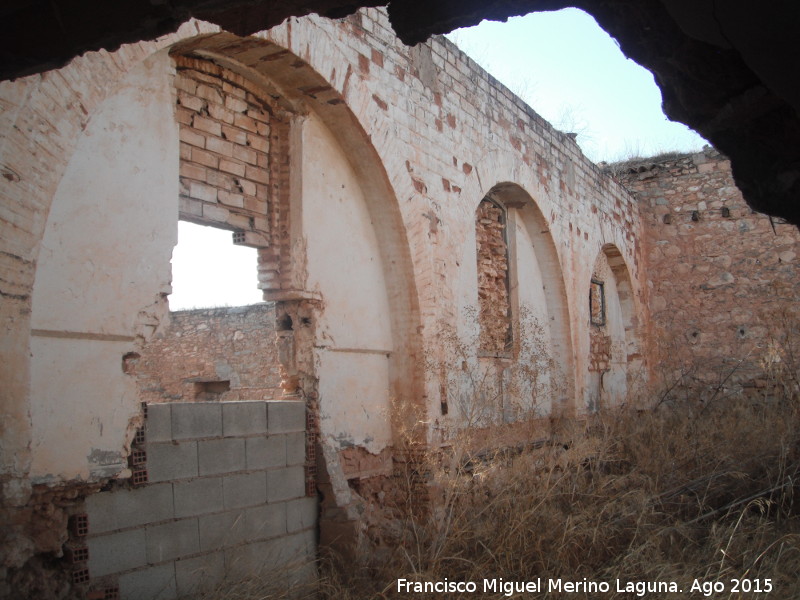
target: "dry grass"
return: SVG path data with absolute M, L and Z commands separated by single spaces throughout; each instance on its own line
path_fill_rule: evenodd
M 653 411 L 627 410 L 596 415 L 585 421 L 549 421 L 548 442 L 520 452 L 504 452 L 478 458 L 464 445 L 430 456 L 426 469 L 437 507 L 428 514 L 408 519 L 399 534 L 392 561 L 369 569 L 323 567 L 317 591 L 318 599 L 363 600 L 378 598 L 638 598 L 642 594 L 616 591 L 616 580 L 674 582 L 683 594 L 645 593 L 646 598 L 705 598 L 702 592 L 689 593 L 694 581 L 723 583 L 725 589 L 713 598 L 800 598 L 800 528 L 794 496 L 800 461 L 800 415 L 794 399 L 756 403 L 743 400 L 709 404 L 663 404 Z M 473 580 L 479 590 L 474 594 L 397 592 L 398 578 L 424 582 Z M 483 593 L 483 579 L 543 582 L 540 593 Z M 562 593 L 546 589 L 548 579 L 610 583 L 608 593 Z M 758 580 L 762 590 L 770 579 L 771 593 L 732 593 L 732 579 Z M 228 587 L 225 594 L 210 597 L 232 600 L 286 597 L 250 590 L 240 593 Z
M 475 581 L 481 593 L 483 578 L 501 577 L 507 581 L 545 581 L 549 578 L 610 582 L 610 592 L 579 597 L 628 598 L 637 594 L 616 592 L 616 581 L 675 581 L 679 589 L 689 592 L 695 580 L 723 582 L 726 590 L 715 597 L 800 598 L 800 524 L 793 498 L 799 466 L 798 413 L 792 402 L 754 403 L 739 401 L 715 405 L 670 405 L 649 412 L 627 411 L 597 415 L 588 421 L 554 423 L 551 438 L 571 442 L 552 444 L 510 456 L 506 453 L 474 463 L 464 452 L 455 465 L 456 453 L 447 461 L 437 460 L 430 466 L 433 489 L 438 490 L 438 508 L 427 517 L 408 521 L 407 534 L 392 563 L 362 576 L 325 575 L 322 598 L 467 598 L 475 594 L 397 593 L 397 578 L 424 581 Z M 771 593 L 731 593 L 733 579 L 771 580 Z M 515 596 L 529 598 L 575 598 L 576 594 L 544 592 Z M 505 594 L 479 594 L 483 598 L 505 598 Z M 649 599 L 676 595 L 649 593 Z M 704 597 L 700 592 L 685 597 Z

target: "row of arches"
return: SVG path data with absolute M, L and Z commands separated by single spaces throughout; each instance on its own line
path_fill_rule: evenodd
M 138 409 L 136 389 L 116 363 L 164 326 L 169 262 L 178 218 L 224 226 L 260 250 L 259 276 L 266 300 L 277 302 L 279 315 L 309 326 L 283 355 L 288 390 L 313 399 L 321 417 L 322 437 L 334 452 L 355 445 L 376 453 L 395 442 L 409 412 L 398 414 L 396 406 L 423 407 L 429 375 L 417 359 L 423 352 L 418 279 L 406 220 L 397 203 L 397 187 L 359 119 L 326 80 L 310 68 L 298 69 L 299 58 L 271 41 L 217 34 L 183 40 L 136 65 L 90 120 L 56 192 L 43 239 L 33 293 L 31 393 L 34 471 L 39 477 L 105 477 L 125 466 L 119 436 L 131 436 L 130 421 Z M 475 227 L 465 246 L 462 264 L 471 283 L 455 293 L 462 308 L 473 308 L 474 320 L 458 324 L 472 345 L 470 364 L 496 367 L 503 390 L 488 419 L 502 421 L 615 404 L 627 394 L 631 370 L 642 360 L 632 283 L 621 252 L 612 244 L 599 252 L 593 278 L 601 283 L 603 322 L 591 318 L 591 309 L 576 315 L 569 298 L 590 285 L 569 291 L 563 278 L 564 250 L 555 244 L 550 223 L 529 193 L 518 184 L 503 181 L 486 191 L 475 212 Z M 227 136 L 222 108 L 237 105 L 235 96 L 221 96 L 220 109 L 206 98 L 195 118 L 189 112 L 199 87 L 220 76 L 219 89 L 235 80 L 247 102 L 263 104 L 262 116 L 244 114 L 254 123 L 252 135 L 236 125 Z M 600 339 L 610 350 L 588 375 L 575 372 L 587 360 L 577 355 L 580 336 Z M 194 175 L 200 169 L 225 174 L 225 198 Z M 209 163 L 210 139 L 220 149 L 246 155 L 241 161 Z M 209 135 L 201 142 L 191 140 L 181 118 L 200 121 Z M 187 93 L 185 77 L 171 75 L 176 65 L 198 72 L 194 97 Z M 79 433 L 67 447 L 53 448 L 50 442 L 65 426 Z M 445 391 L 441 404 L 444 414 L 463 391 Z M 264 187 L 251 194 L 244 191 L 249 182 Z M 94 449 L 100 463 L 84 462 Z M 83 236 L 87 223 L 97 236 Z M 240 147 L 231 136 L 243 135 Z M 263 176 L 249 173 L 263 166 Z
M 488 422 L 516 420 L 522 415 L 540 417 L 554 412 L 593 411 L 620 405 L 628 399 L 634 380 L 641 376 L 642 359 L 636 307 L 629 273 L 622 254 L 613 243 L 604 244 L 594 261 L 590 281 L 586 282 L 588 304 L 576 307 L 580 313 L 571 319 L 568 296 L 558 254 L 549 225 L 533 198 L 518 184 L 502 183 L 493 187 L 479 203 L 475 213 L 475 273 L 467 277 L 477 282 L 477 301 L 474 306 L 477 317 L 477 357 L 500 374 L 495 394 L 499 408 Z M 573 347 L 589 346 L 587 360 L 576 360 Z M 588 365 L 583 377 L 575 371 L 576 364 Z

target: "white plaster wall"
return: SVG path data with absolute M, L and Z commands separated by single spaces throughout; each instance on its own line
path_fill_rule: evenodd
M 170 292 L 170 256 L 177 239 L 178 190 L 178 131 L 173 115 L 172 65 L 164 50 L 134 67 L 115 91 L 110 94 L 89 121 L 55 194 L 41 247 L 34 286 L 32 321 L 31 415 L 33 430 L 32 476 L 36 479 L 105 476 L 122 464 L 129 420 L 138 413 L 136 390 L 131 379 L 122 372 L 122 355 L 135 349 L 134 339 L 151 335 L 166 305 L 162 295 Z
M 554 402 L 554 392 L 551 388 L 553 370 L 556 366 L 551 328 L 551 319 L 543 286 L 544 281 L 539 259 L 528 229 L 519 217 L 515 214 L 515 242 L 517 291 L 519 306 L 519 326 L 520 360 L 526 367 L 517 375 L 521 380 L 515 384 L 521 395 L 519 401 L 523 410 L 534 410 L 540 417 L 548 414 Z
M 317 324 L 317 356 L 320 387 L 320 415 L 322 435 L 341 448 L 351 444 L 363 445 L 372 452 L 378 452 L 392 442 L 389 412 L 389 353 L 393 350 L 389 302 L 379 246 L 362 189 L 344 151 L 318 117 L 312 113 L 303 123 L 302 200 L 302 223 L 307 252 L 308 289 L 319 292 L 323 301 L 323 310 Z

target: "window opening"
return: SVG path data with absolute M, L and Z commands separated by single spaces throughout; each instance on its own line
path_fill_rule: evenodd
M 178 243 L 173 251 L 172 264 L 172 293 L 169 297 L 170 311 L 202 308 L 249 305 L 262 302 L 262 293 L 257 287 L 257 275 L 258 251 L 254 248 L 233 244 L 232 232 L 216 228 L 180 221 L 178 229 Z
M 590 321 L 592 325 L 603 326 L 606 324 L 606 307 L 604 291 L 604 283 L 596 278 L 592 278 L 590 286 L 589 302 L 590 314 Z

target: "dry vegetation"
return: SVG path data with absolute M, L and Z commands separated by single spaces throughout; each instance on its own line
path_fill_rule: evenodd
M 703 402 L 662 398 L 655 408 L 644 411 L 628 409 L 597 414 L 586 420 L 539 420 L 531 437 L 542 442 L 523 450 L 476 456 L 469 451 L 471 440 L 462 440 L 445 451 L 430 455 L 424 467 L 437 507 L 428 514 L 410 516 L 402 528 L 392 561 L 381 566 L 358 570 L 324 565 L 317 590 L 294 590 L 298 597 L 345 600 L 385 598 L 704 598 L 800 598 L 800 521 L 795 496 L 800 467 L 800 401 L 796 366 L 783 359 L 770 389 L 778 393 L 769 397 Z M 397 579 L 420 581 L 474 581 L 477 593 L 398 593 Z M 483 580 L 495 578 L 516 582 L 541 581 L 544 589 L 536 593 L 483 593 Z M 547 590 L 548 578 L 574 581 L 609 582 L 607 593 L 570 593 Z M 617 592 L 617 582 L 675 582 L 682 593 Z M 714 594 L 688 593 L 695 582 L 721 582 L 725 589 Z M 253 590 L 237 596 L 231 588 L 216 598 L 247 599 L 280 597 Z M 751 581 L 738 594 L 733 589 L 733 579 Z

